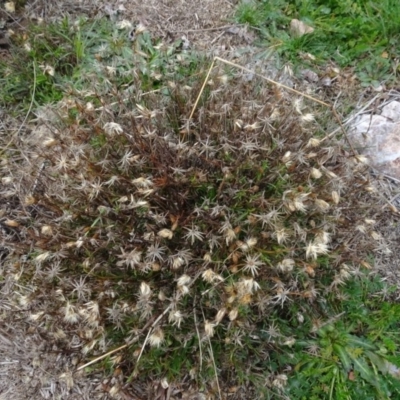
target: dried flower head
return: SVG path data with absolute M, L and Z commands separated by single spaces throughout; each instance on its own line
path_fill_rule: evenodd
M 229 312 L 228 318 L 229 316 L 230 321 L 232 321 L 236 320 L 236 319 L 238 315 L 238 309 L 235 308 L 233 309 Z
M 285 273 L 291 272 L 293 269 L 295 265 L 295 261 L 292 259 L 285 259 L 283 260 L 277 264 L 277 269 L 282 272 Z
M 205 325 L 204 327 L 206 336 L 211 337 L 213 337 L 214 333 L 214 329 L 216 325 L 216 324 L 211 322 L 207 320 L 205 321 Z
M 336 205 L 339 204 L 340 198 L 340 196 L 338 192 L 336 191 L 332 191 L 331 196 L 333 201 Z
M 312 242 L 310 242 L 305 249 L 306 251 L 306 258 L 311 258 L 316 259 L 318 255 L 323 254 L 328 254 L 329 250 L 327 244 L 316 241 Z
M 249 272 L 251 273 L 253 277 L 257 275 L 258 273 L 258 269 L 264 264 L 263 262 L 259 260 L 260 256 L 261 255 L 247 255 L 245 264 L 243 268 L 244 271 Z
M 128 252 L 126 252 L 122 249 L 121 248 L 122 254 L 117 257 L 121 259 L 121 261 L 117 262 L 117 266 L 121 266 L 125 264 L 127 266 L 128 266 L 133 269 L 134 267 L 139 265 L 141 262 L 142 256 L 142 252 L 137 250 L 136 248 Z
M 197 226 L 192 225 L 192 227 L 190 228 L 185 228 L 185 229 L 187 232 L 185 236 L 184 237 L 188 240 L 189 240 L 192 245 L 193 245 L 196 240 L 201 241 L 203 241 L 204 237 L 204 235 L 199 229 Z
M 286 228 L 280 227 L 275 230 L 274 235 L 276 237 L 278 244 L 281 244 L 286 243 L 290 236 L 288 231 Z
M 284 164 L 286 164 L 290 161 L 292 157 L 292 153 L 289 151 L 287 151 L 284 155 L 281 160 Z
M 319 243 L 326 244 L 330 243 L 331 239 L 331 235 L 329 232 L 325 231 L 320 231 L 316 234 L 314 242 Z
M 273 379 L 272 384 L 275 387 L 279 389 L 283 389 L 287 384 L 288 379 L 287 375 L 283 374 L 279 374 Z
M 69 323 L 74 323 L 78 322 L 79 318 L 79 315 L 77 311 L 75 306 L 74 306 L 69 302 L 67 302 L 64 308 L 64 320 Z
M 185 274 L 184 273 L 177 281 L 177 286 L 183 286 L 188 285 L 191 281 L 191 277 Z
M 140 286 L 140 292 L 139 296 L 142 298 L 148 298 L 150 297 L 152 292 L 150 287 L 146 282 L 142 282 Z
M 41 229 L 41 233 L 46 236 L 51 236 L 53 235 L 53 231 L 51 226 L 49 225 L 43 225 Z
M 168 321 L 173 324 L 171 325 L 177 325 L 179 329 L 183 320 L 184 316 L 179 310 L 174 310 L 169 313 Z
M 310 122 L 315 120 L 315 119 L 314 115 L 310 113 L 305 113 L 307 114 L 302 114 L 301 116 L 301 120 L 305 122 Z
M 155 347 L 159 348 L 161 345 L 165 340 L 164 332 L 163 331 L 160 327 L 156 327 L 153 331 L 149 337 L 149 343 L 151 347 Z
M 123 129 L 121 125 L 117 123 L 113 122 L 107 122 L 103 127 L 104 130 L 108 135 L 113 136 L 114 134 L 118 134 L 118 135 L 123 133 Z
M 219 275 L 215 273 L 212 269 L 206 269 L 202 274 L 202 276 L 203 280 L 207 282 L 212 284 L 213 283 L 223 281 L 223 278 Z
M 226 308 L 221 308 L 223 309 L 218 310 L 218 312 L 215 318 L 215 323 L 218 325 L 222 320 L 226 314 L 227 311 Z
M 325 213 L 329 210 L 330 206 L 327 202 L 321 199 L 315 199 L 315 205 L 318 210 L 324 213 Z
M 242 296 L 246 294 L 251 294 L 256 291 L 260 289 L 260 285 L 252 278 L 243 278 L 237 283 L 238 293 Z
M 157 235 L 163 238 L 170 239 L 172 239 L 173 235 L 173 232 L 171 230 L 167 229 L 163 229 L 157 233 Z
M 186 250 L 181 250 L 177 253 L 168 257 L 168 261 L 172 269 L 176 270 L 177 269 L 178 269 L 184 265 L 186 265 L 191 261 L 193 257 L 191 252 L 190 251 L 185 249 Z
M 312 168 L 310 174 L 312 178 L 317 179 L 321 178 L 322 176 L 322 174 L 320 170 L 315 168 Z
M 39 264 L 43 262 L 51 257 L 51 253 L 49 252 L 46 252 L 42 253 L 37 256 L 36 255 L 35 262 Z
M 47 64 L 41 64 L 39 67 L 43 72 L 45 75 L 54 76 L 55 72 L 54 67 L 51 66 Z
M 136 185 L 138 187 L 142 188 L 146 188 L 146 189 L 152 186 L 153 186 L 153 181 L 152 183 L 151 179 L 143 177 L 139 177 L 141 178 L 137 178 L 133 180 L 132 179 L 132 183 Z
M 249 237 L 251 238 L 246 239 L 246 241 L 240 245 L 240 249 L 243 251 L 248 251 L 252 248 L 257 244 L 257 239 L 253 237 Z

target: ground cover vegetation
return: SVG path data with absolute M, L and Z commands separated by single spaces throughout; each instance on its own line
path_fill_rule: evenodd
M 242 23 L 246 23 L 255 28 L 263 41 L 272 50 L 297 65 L 303 67 L 307 64 L 316 68 L 325 66 L 328 61 L 333 61 L 340 67 L 351 67 L 355 69 L 362 84 L 367 86 L 371 84 L 377 86 L 383 82 L 393 82 L 398 74 L 399 52 L 398 48 L 400 15 L 400 4 L 394 0 L 375 1 L 357 0 L 340 1 L 336 0 L 323 1 L 317 0 L 268 0 L 241 3 L 237 12 L 237 20 Z M 314 32 L 300 37 L 292 34 L 289 28 L 291 19 L 297 19 L 314 28 Z
M 205 80 L 212 60 L 183 48 L 180 42 L 168 46 L 154 39 L 143 27 L 103 20 L 63 21 L 33 28 L 14 38 L 16 44 L 8 60 L 0 62 L 1 105 L 10 112 L 8 120 L 24 115 L 31 122 L 2 136 L 1 164 L 2 294 L 8 298 L 0 316 L 5 327 L 23 323 L 30 327 L 27 334 L 45 336 L 48 346 L 41 353 L 57 350 L 74 356 L 75 366 L 54 382 L 44 373 L 41 394 L 49 396 L 56 386 L 68 397 L 77 369 L 89 375 L 99 371 L 112 378 L 104 388 L 111 398 L 125 398 L 131 385 L 145 387 L 144 398 L 154 398 L 154 382 L 159 382 L 158 395 L 178 387 L 204 394 L 205 398 L 229 398 L 352 399 L 396 398 L 399 392 L 398 322 L 400 309 L 384 282 L 371 272 L 374 251 L 385 244 L 373 227 L 387 205 L 379 198 L 363 159 L 341 142 L 331 137 L 325 127 L 333 122 L 332 112 L 323 105 L 258 79 L 245 80 L 241 70 L 218 62 Z

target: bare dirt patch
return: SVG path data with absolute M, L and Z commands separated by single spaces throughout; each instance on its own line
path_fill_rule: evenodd
M 26 9 L 26 13 L 30 18 L 34 17 L 47 19 L 58 19 L 65 15 L 78 16 L 83 14 L 92 17 L 106 16 L 114 20 L 127 20 L 133 23 L 141 23 L 157 37 L 166 40 L 174 40 L 183 36 L 193 45 L 200 49 L 209 50 L 217 45 L 221 45 L 227 49 L 234 45 L 247 44 L 253 37 L 250 33 L 246 35 L 233 27 L 237 26 L 232 21 L 235 3 L 227 0 L 206 0 L 201 2 L 194 0 L 184 1 L 152 0 L 143 2 L 139 0 L 129 1 L 120 0 L 106 1 L 80 0 L 53 2 L 38 0 L 29 3 Z

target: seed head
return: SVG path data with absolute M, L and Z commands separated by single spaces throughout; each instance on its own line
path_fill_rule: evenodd
M 305 122 L 310 122 L 315 120 L 315 119 L 314 115 L 310 113 L 305 113 L 307 114 L 302 114 L 301 116 L 301 120 Z
M 49 138 L 45 139 L 42 143 L 44 147 L 51 147 L 55 146 L 58 142 L 53 138 Z
M 213 337 L 214 333 L 214 329 L 216 325 L 215 324 L 210 322 L 211 321 L 206 320 L 205 323 L 205 334 L 209 337 Z
M 188 275 L 185 274 L 181 276 L 177 281 L 177 285 L 178 287 L 180 286 L 184 286 L 190 283 L 191 279 Z
M 152 333 L 149 338 L 149 343 L 151 347 L 155 347 L 159 348 L 161 345 L 165 340 L 164 334 L 163 330 L 159 327 L 156 327 Z
M 258 270 L 263 264 L 263 262 L 259 260 L 260 255 L 247 255 L 246 257 L 246 261 L 243 270 L 251 273 L 253 277 L 257 275 L 258 274 Z
M 109 135 L 112 136 L 115 134 L 119 134 L 123 133 L 123 129 L 121 125 L 117 123 L 113 122 L 107 122 L 103 127 L 104 131 Z
M 278 388 L 279 389 L 283 389 L 287 384 L 288 379 L 287 375 L 283 374 L 278 374 L 275 379 L 272 381 L 272 385 Z
M 219 275 L 215 273 L 212 269 L 208 269 L 204 271 L 202 275 L 203 280 L 209 283 L 214 283 L 218 281 L 223 281 L 223 278 Z
M 234 308 L 236 309 L 232 309 L 229 313 L 228 318 L 229 316 L 230 321 L 234 321 L 237 318 L 238 314 L 238 309 Z
M 293 259 L 285 259 L 278 263 L 277 265 L 277 269 L 280 271 L 285 273 L 290 272 L 293 270 L 295 263 Z
M 171 230 L 167 229 L 163 229 L 157 233 L 157 235 L 163 238 L 170 239 L 172 239 L 173 235 L 173 232 Z
M 177 325 L 179 329 L 184 317 L 184 315 L 178 310 L 174 310 L 176 311 L 171 311 L 168 318 L 169 322 L 173 324 L 171 325 Z
M 67 302 L 65 307 L 64 308 L 64 320 L 69 323 L 76 323 L 79 319 L 79 315 L 76 310 L 76 307 L 74 306 L 69 302 Z
M 138 295 L 142 298 L 149 298 L 151 295 L 151 289 L 149 285 L 145 282 L 142 282 L 140 286 L 140 295 Z
M 46 236 L 51 236 L 53 235 L 53 231 L 51 227 L 52 226 L 47 225 L 43 225 L 41 229 L 41 233 Z
M 232 229 L 228 229 L 223 233 L 225 234 L 226 244 L 228 245 L 236 238 L 236 234 L 234 230 Z
M 51 253 L 49 252 L 45 252 L 43 253 L 38 255 L 35 259 L 36 263 L 40 264 L 41 263 L 43 262 L 51 256 Z
M 249 237 L 251 238 L 246 239 L 246 241 L 240 245 L 240 249 L 244 251 L 248 251 L 252 248 L 257 244 L 257 239 L 253 237 Z
M 282 244 L 286 242 L 289 238 L 289 233 L 286 228 L 275 229 L 274 235 L 276 238 L 278 242 L 278 244 Z
M 314 241 L 315 242 L 310 242 L 305 249 L 306 251 L 306 258 L 311 258 L 316 259 L 318 255 L 322 254 L 326 254 L 329 252 L 327 244 Z
M 340 196 L 337 191 L 332 191 L 331 196 L 333 201 L 336 205 L 339 204 L 340 198 Z
M 312 168 L 310 174 L 312 178 L 317 179 L 321 178 L 322 176 L 322 174 L 320 170 L 315 168 Z
M 318 243 L 326 244 L 330 243 L 331 239 L 331 236 L 329 232 L 323 231 L 321 231 L 317 233 L 315 238 L 315 242 Z
M 125 264 L 126 265 L 133 269 L 136 266 L 140 264 L 142 256 L 142 252 L 137 250 L 136 248 L 134 249 L 128 253 L 127 253 L 122 249 L 121 248 L 122 254 L 117 257 L 121 259 L 121 261 L 117 262 L 117 266 L 121 266 Z
M 215 322 L 217 326 L 222 320 L 226 314 L 227 310 L 224 308 L 223 308 L 219 310 L 215 318 Z
M 303 202 L 307 199 L 308 195 L 306 194 L 302 194 L 298 196 L 296 196 L 293 200 L 293 205 L 295 209 L 296 210 L 302 212 L 306 212 L 307 208 L 307 205 Z
M 292 153 L 289 151 L 287 151 L 282 158 L 283 159 L 281 159 L 284 164 L 287 164 L 290 160 L 292 157 Z
M 203 241 L 204 237 L 204 235 L 196 226 L 192 225 L 192 228 L 184 228 L 187 230 L 187 234 L 185 236 L 186 239 L 190 240 L 191 244 L 193 245 L 196 240 Z
M 330 205 L 328 203 L 321 199 L 316 199 L 315 202 L 315 204 L 318 210 L 324 213 L 328 211 L 330 207 Z

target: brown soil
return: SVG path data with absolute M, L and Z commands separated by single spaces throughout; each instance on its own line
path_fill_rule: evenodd
M 31 17 L 43 18 L 47 20 L 60 18 L 64 15 L 79 15 L 84 14 L 93 17 L 106 16 L 114 20 L 127 20 L 133 23 L 141 23 L 158 37 L 168 40 L 184 37 L 197 48 L 209 50 L 213 47 L 222 46 L 227 49 L 233 46 L 249 42 L 250 34 L 245 39 L 243 34 L 237 36 L 238 30 L 231 29 L 233 33 L 228 33 L 229 29 L 235 27 L 232 18 L 236 1 L 222 0 L 205 0 L 200 2 L 196 0 L 149 0 L 145 1 L 137 0 L 130 1 L 124 0 L 99 1 L 91 0 L 74 0 L 55 2 L 47 2 L 42 0 L 30 1 L 24 13 Z

